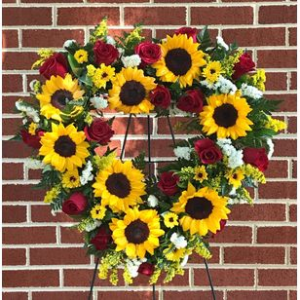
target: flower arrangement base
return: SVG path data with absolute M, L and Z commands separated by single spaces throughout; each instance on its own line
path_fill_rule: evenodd
M 154 161 L 152 160 L 151 151 L 151 134 L 150 117 L 151 116 L 147 115 L 147 134 L 148 156 L 148 160 L 146 163 L 148 166 L 148 176 L 151 176 L 151 165 Z M 126 131 L 125 133 L 123 146 L 121 150 L 120 159 L 123 160 L 127 141 L 129 131 L 132 118 L 133 114 L 129 114 L 129 115 L 126 127 Z M 92 300 L 93 290 L 95 282 L 97 272 L 100 258 L 98 257 L 96 260 L 95 267 L 90 287 L 90 292 L 88 298 L 88 300 Z M 211 290 L 212 294 L 212 300 L 216 300 L 216 297 L 212 280 L 209 270 L 209 267 L 206 259 L 204 259 L 204 263 Z M 169 115 L 166 116 L 167 120 L 168 126 L 170 130 L 170 134 L 172 139 L 173 144 L 175 147 L 175 137 L 173 129 L 171 123 Z M 155 284 L 153 284 L 152 287 L 152 300 L 156 300 L 155 288 Z M 162 160 L 158 161 L 156 160 L 155 162 L 166 162 Z

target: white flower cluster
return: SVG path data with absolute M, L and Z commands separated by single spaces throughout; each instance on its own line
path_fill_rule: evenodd
M 116 44 L 116 43 L 113 37 L 111 36 L 107 36 L 106 40 L 107 44 L 109 44 L 115 46 Z
M 176 233 L 173 233 L 170 239 L 170 241 L 174 244 L 177 249 L 185 248 L 187 245 L 187 241 L 184 236 L 179 235 L 175 232 Z
M 76 43 L 76 40 L 66 40 L 63 45 L 63 49 L 64 47 L 65 49 L 70 47 L 73 43 Z
M 99 227 L 101 227 L 99 226 L 103 223 L 101 221 L 97 220 L 93 220 L 95 219 L 91 220 L 91 222 L 87 222 L 89 223 L 85 224 L 85 228 L 83 229 L 87 232 L 90 232 Z
M 39 169 L 43 169 L 45 165 L 39 160 L 30 158 L 27 158 L 25 161 L 25 167 L 28 167 L 26 168 L 36 170 Z
M 92 168 L 92 164 L 89 160 L 86 165 L 85 166 L 85 167 L 82 172 L 82 175 L 80 177 L 80 181 L 81 185 L 84 185 L 89 181 L 93 180 L 94 176 L 92 173 L 93 167 Z
M 227 203 L 230 205 L 239 204 L 246 204 L 250 202 L 245 198 L 244 198 L 240 195 L 236 193 L 236 188 L 232 188 L 232 189 L 229 194 L 229 196 L 235 197 L 233 198 L 229 198 Z
M 103 109 L 107 107 L 108 106 L 108 102 L 106 98 L 107 96 L 107 94 L 102 94 L 98 96 L 95 96 L 91 98 L 90 99 L 91 104 L 97 109 Z
M 154 208 L 155 207 L 158 205 L 158 201 L 157 197 L 153 195 L 149 195 L 148 200 L 147 198 L 147 202 L 149 206 L 150 207 Z
M 176 157 L 181 158 L 188 160 L 190 160 L 190 157 L 192 149 L 189 147 L 177 147 L 174 149 L 174 153 Z
M 214 83 L 209 82 L 206 80 L 201 81 L 201 84 L 205 86 L 210 89 L 215 90 L 219 90 L 221 93 L 226 94 L 233 94 L 237 91 L 237 87 L 229 80 L 220 75 L 217 81 Z
M 141 61 L 141 59 L 139 55 L 135 54 L 134 55 L 128 56 L 123 56 L 121 59 L 122 62 L 125 68 L 130 67 L 136 67 L 140 65 Z
M 219 139 L 218 138 L 217 143 L 222 150 L 223 154 L 225 154 L 228 158 L 228 167 L 234 169 L 244 164 L 243 157 L 243 151 L 241 150 L 237 150 L 232 144 L 230 139 Z
M 267 138 L 269 139 L 266 139 L 267 144 L 269 149 L 268 154 L 268 159 L 270 160 L 273 155 L 274 151 L 274 144 L 271 138 Z
M 254 99 L 258 99 L 262 98 L 263 94 L 262 92 L 255 87 L 247 85 L 246 83 L 243 83 L 241 87 L 241 91 L 243 96 L 249 97 Z
M 15 105 L 18 110 L 22 112 L 29 118 L 33 120 L 33 122 L 38 123 L 39 123 L 40 119 L 39 116 L 38 111 L 31 107 L 23 104 L 24 103 L 20 100 L 16 102 Z
M 218 45 L 223 48 L 227 51 L 229 50 L 229 46 L 226 44 L 221 36 L 217 36 L 216 38 L 217 42 L 217 46 Z
M 131 277 L 134 278 L 138 276 L 138 270 L 140 266 L 142 263 L 148 261 L 146 260 L 148 259 L 144 258 L 140 260 L 138 259 L 131 259 L 133 260 L 127 259 L 126 262 L 126 266 L 128 270 Z

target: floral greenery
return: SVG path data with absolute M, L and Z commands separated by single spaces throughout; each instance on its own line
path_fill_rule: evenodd
M 182 275 L 189 256 L 194 252 L 206 259 L 210 259 L 209 238 L 224 229 L 232 204 L 253 203 L 248 188 L 266 182 L 264 174 L 273 151 L 272 137 L 285 128 L 284 123 L 271 117 L 280 101 L 269 101 L 263 97 L 265 78 L 265 70 L 257 69 L 249 54 L 238 48 L 236 44 L 227 45 L 220 36 L 215 44 L 211 40 L 206 26 L 199 32 L 194 28 L 181 28 L 163 40 L 146 41 L 142 34 L 142 27 L 137 25 L 122 37 L 112 37 L 108 35 L 107 21 L 105 17 L 90 35 L 90 40 L 85 46 L 73 41 L 66 41 L 63 52 L 55 52 L 49 49 L 41 49 L 38 53 L 40 57 L 33 65 L 47 81 L 35 81 L 31 83 L 33 103 L 20 100 L 16 103 L 17 111 L 22 114 L 23 124 L 15 139 L 21 139 L 34 150 L 32 158 L 28 160 L 28 168 L 43 168 L 40 183 L 36 186 L 47 190 L 44 202 L 49 203 L 54 212 L 61 210 L 72 217 L 76 223 L 73 227 L 84 234 L 84 244 L 88 254 L 100 257 L 99 278 L 104 279 L 108 277 L 114 285 L 118 282 L 117 267 L 124 266 L 123 278 L 130 284 L 139 273 L 150 276 L 150 284 L 156 283 L 162 272 L 166 273 L 164 281 L 169 283 L 177 273 Z M 144 152 L 131 161 L 123 162 L 116 157 L 116 151 L 108 146 L 115 131 L 111 129 L 114 118 L 105 121 L 103 111 L 108 107 L 117 111 L 134 114 L 155 112 L 156 117 L 179 114 L 188 117 L 188 122 L 176 124 L 176 128 L 195 133 L 194 137 L 178 142 L 173 149 L 177 160 L 161 168 L 157 176 L 146 177 L 143 173 L 146 165 Z

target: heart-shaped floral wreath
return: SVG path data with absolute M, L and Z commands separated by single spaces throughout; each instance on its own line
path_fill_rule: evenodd
M 100 258 L 99 278 L 103 279 L 109 276 L 112 283 L 117 284 L 118 278 L 117 269 L 122 266 L 124 281 L 130 284 L 139 273 L 151 276 L 149 282 L 154 284 L 162 272 L 166 273 L 165 282 L 171 281 L 176 274 L 183 274 L 183 268 L 193 251 L 207 259 L 211 257 L 208 242 L 209 237 L 218 233 L 225 226 L 231 205 L 253 201 L 246 187 L 255 187 L 257 183 L 265 183 L 264 171 L 273 152 L 272 137 L 285 127 L 285 123 L 272 118 L 271 114 L 279 102 L 266 100 L 263 96 L 265 77 L 264 69 L 256 69 L 250 55 L 237 48 L 235 44 L 227 45 L 220 36 L 213 45 L 206 27 L 199 34 L 195 28 L 182 27 L 164 39 L 148 41 L 141 35 L 142 29 L 139 25 L 122 37 L 112 37 L 108 35 L 107 23 L 105 18 L 90 35 L 90 41 L 83 46 L 74 41 L 66 41 L 63 51 L 57 52 L 43 48 L 39 52 L 40 59 L 32 66 L 45 78 L 45 82 L 35 81 L 31 83 L 33 104 L 18 100 L 16 107 L 23 117 L 23 124 L 16 138 L 21 138 L 29 146 L 36 149 L 28 163 L 31 168 L 43 168 L 42 177 L 38 186 L 47 190 L 44 201 L 50 204 L 53 211 L 61 210 L 75 219 L 76 223 L 73 227 L 84 233 L 85 246 L 88 253 Z M 187 122 L 176 125 L 187 132 L 193 132 L 193 138 L 180 141 L 174 148 L 176 161 L 165 165 L 156 176 L 144 176 L 143 171 L 145 166 L 143 153 L 132 160 L 122 161 L 108 145 L 114 133 L 111 127 L 114 118 L 106 120 L 102 117 L 107 106 L 114 111 L 135 114 L 155 112 L 157 117 L 178 114 L 187 116 Z

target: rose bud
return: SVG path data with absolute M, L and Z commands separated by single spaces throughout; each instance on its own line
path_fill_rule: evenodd
M 49 80 L 51 76 L 59 76 L 63 78 L 65 77 L 65 76 L 68 72 L 68 66 L 66 57 L 63 54 L 59 53 L 55 53 L 45 61 L 39 69 L 40 74 L 44 76 L 45 78 Z
M 255 63 L 253 61 L 251 57 L 248 53 L 245 53 L 241 55 L 239 59 L 239 62 L 235 64 L 233 69 L 234 71 L 233 75 L 232 76 L 233 79 L 236 80 L 242 76 L 242 75 L 246 74 L 251 71 L 253 71 L 255 67 Z
M 163 86 L 159 86 L 159 84 L 155 89 L 151 91 L 149 95 L 150 97 L 151 103 L 158 107 L 163 107 L 161 108 L 167 109 L 171 103 L 171 95 L 169 89 Z
M 201 139 L 195 142 L 195 149 L 200 159 L 200 161 L 204 164 L 212 164 L 222 159 L 222 153 L 221 151 L 216 145 L 213 141 L 208 138 L 204 138 L 206 139 Z
M 223 219 L 221 219 L 219 223 L 220 225 L 220 229 L 215 232 L 217 233 L 213 234 L 212 233 L 212 237 L 216 237 L 214 236 L 219 233 L 224 229 L 227 222 L 227 220 Z
M 139 55 L 142 61 L 142 63 L 147 65 L 152 64 L 156 62 L 160 59 L 161 55 L 161 50 L 160 46 L 149 41 L 148 41 L 138 44 L 135 48 L 135 53 Z
M 102 145 L 105 145 L 110 142 L 111 137 L 114 135 L 114 131 L 111 128 L 107 122 L 99 118 L 93 120 L 92 124 L 88 127 L 87 125 L 84 129 L 84 131 L 86 135 L 88 141 L 93 141 L 98 143 Z
M 112 45 L 111 44 L 107 44 L 100 40 L 96 42 L 93 49 L 94 51 L 95 60 L 96 64 L 101 65 L 99 64 L 103 63 L 108 66 L 109 65 L 110 65 L 118 58 L 119 54 L 118 50 Z
M 150 276 L 154 273 L 155 267 L 154 265 L 146 262 L 145 262 L 141 264 L 138 269 L 138 273 L 148 276 Z
M 192 37 L 193 38 L 193 42 L 197 43 L 197 30 L 196 28 L 186 27 L 182 27 L 180 28 L 176 30 L 175 29 L 175 34 L 186 34 L 188 38 Z
M 169 196 L 171 196 L 175 194 L 179 191 L 177 184 L 179 181 L 179 176 L 174 174 L 173 172 L 165 172 L 160 175 L 160 178 L 157 186 L 163 193 Z
M 67 200 L 63 202 L 62 209 L 63 212 L 69 215 L 79 215 L 83 213 L 86 209 L 88 204 L 88 201 L 84 194 L 80 192 L 74 192 Z
M 35 135 L 32 135 L 27 131 L 23 129 L 22 131 L 21 129 L 21 136 L 24 143 L 33 148 L 38 149 L 41 147 L 41 144 L 40 142 L 42 135 L 43 137 L 44 131 L 40 130 L 37 130 Z
M 104 226 L 101 226 L 98 231 L 98 232 L 95 237 L 91 239 L 90 243 L 94 245 L 97 250 L 104 250 L 108 248 L 112 241 L 112 238 L 110 230 Z
M 245 148 L 243 151 L 243 159 L 245 163 L 250 164 L 258 168 L 259 170 L 263 172 L 267 169 L 269 162 L 268 156 L 267 156 L 265 148 L 252 148 L 248 147 L 250 148 Z
M 188 112 L 195 113 L 199 113 L 202 111 L 203 107 L 203 103 L 204 97 L 203 93 L 199 90 L 188 90 L 185 95 L 184 95 L 180 97 L 178 102 L 177 107 L 183 111 Z

